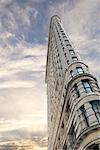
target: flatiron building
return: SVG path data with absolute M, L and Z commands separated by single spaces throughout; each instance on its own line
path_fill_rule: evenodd
M 100 150 L 100 89 L 98 83 L 96 79 L 89 71 L 88 67 L 80 58 L 75 51 L 73 46 L 67 36 L 62 25 L 61 19 L 56 15 L 51 18 L 49 33 L 48 48 L 47 56 L 46 73 L 46 78 L 45 78 L 47 85 L 47 97 L 48 119 L 48 150 Z

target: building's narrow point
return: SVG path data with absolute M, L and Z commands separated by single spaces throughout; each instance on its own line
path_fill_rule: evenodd
M 100 89 L 97 82 L 96 78 L 90 73 L 88 67 L 85 63 L 81 61 L 74 49 L 67 36 L 62 26 L 61 19 L 56 15 L 51 18 L 49 34 L 48 50 L 47 57 L 46 73 L 47 93 L 48 115 L 48 150 L 100 150 Z

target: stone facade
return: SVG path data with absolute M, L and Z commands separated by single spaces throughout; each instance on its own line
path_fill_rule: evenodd
M 90 74 L 88 67 L 78 56 L 69 40 L 64 30 L 59 16 L 52 16 L 50 24 L 49 37 L 47 57 L 46 73 L 47 93 L 48 116 L 48 150 L 100 150 L 100 89 L 97 82 L 96 78 Z

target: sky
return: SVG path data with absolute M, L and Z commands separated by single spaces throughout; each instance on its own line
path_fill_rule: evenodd
M 36 0 L 0 0 L 0 107 L 0 150 L 4 150 L 11 149 L 16 150 L 23 146 L 25 150 L 47 150 L 47 99 L 46 95 L 45 72 L 47 49 L 48 37 L 49 25 L 51 16 L 56 14 L 60 16 L 65 30 L 73 46 L 82 59 L 89 67 L 92 74 L 97 78 L 100 86 L 100 34 L 100 0 Z

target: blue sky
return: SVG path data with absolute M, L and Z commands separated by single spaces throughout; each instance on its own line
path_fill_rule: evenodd
M 13 142 L 19 145 L 18 140 L 28 140 L 33 141 L 34 150 L 45 150 L 46 148 L 47 128 L 46 130 L 47 122 L 46 124 L 47 114 L 46 94 L 45 75 L 45 71 L 47 48 L 48 36 L 49 24 L 51 16 L 56 14 L 60 16 L 62 20 L 65 30 L 75 49 L 82 58 L 82 59 L 90 68 L 91 73 L 96 76 L 100 84 L 100 81 L 100 29 L 100 0 L 83 0 L 85 1 L 79 0 L 0 0 L 0 107 L 1 105 L 0 114 L 0 142 L 3 145 Z M 44 142 L 44 148 L 42 146 Z

